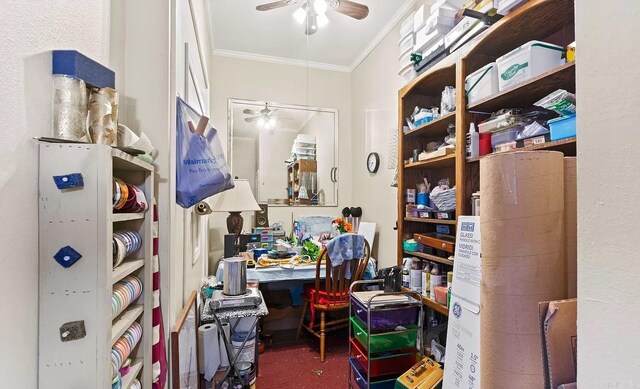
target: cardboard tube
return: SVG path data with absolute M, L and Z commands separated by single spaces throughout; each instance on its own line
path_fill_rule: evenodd
M 544 387 L 544 378 L 538 320 L 538 302 L 559 299 L 564 296 L 564 169 L 563 154 L 556 152 L 538 151 L 534 152 L 516 152 L 483 158 L 480 163 L 480 187 L 482 199 L 481 225 L 483 278 L 481 285 L 481 379 L 483 388 L 500 389 L 504 388 L 535 389 Z
M 577 298 L 577 170 L 577 161 L 575 157 L 564 157 L 565 189 L 564 193 L 565 207 L 565 250 L 566 298 Z

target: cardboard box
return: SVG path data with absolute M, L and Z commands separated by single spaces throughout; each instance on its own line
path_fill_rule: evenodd
M 576 323 L 577 317 L 577 299 L 543 302 L 539 303 L 539 318 L 543 355 L 543 365 L 545 377 L 545 389 L 554 389 L 562 385 L 576 382 L 577 354 L 577 327 Z
M 576 157 L 564 157 L 564 163 L 565 185 L 564 193 L 565 211 L 564 221 L 565 251 L 565 276 L 566 294 L 565 298 L 577 298 L 577 170 L 577 162 Z

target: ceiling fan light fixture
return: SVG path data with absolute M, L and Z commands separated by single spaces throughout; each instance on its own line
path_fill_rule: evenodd
M 276 119 L 273 117 L 271 117 L 268 122 L 268 123 L 271 127 L 275 127 L 276 123 Z
M 265 121 L 263 117 L 259 117 L 257 120 L 257 124 L 259 127 L 263 127 L 265 125 Z
M 319 15 L 323 15 L 327 12 L 328 6 L 328 5 L 326 0 L 315 0 L 314 3 L 314 8 L 315 12 Z
M 293 16 L 297 23 L 298 22 L 300 24 L 304 24 L 305 21 L 307 17 L 307 11 L 303 8 L 301 7 L 293 13 Z
M 329 23 L 329 21 L 328 17 L 324 14 L 319 14 L 317 17 L 317 24 L 319 28 L 321 28 L 325 26 Z

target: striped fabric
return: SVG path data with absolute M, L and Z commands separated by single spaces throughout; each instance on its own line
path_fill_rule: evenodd
M 153 296 L 154 303 L 152 315 L 153 333 L 152 359 L 153 369 L 152 389 L 164 389 L 166 380 L 167 365 L 164 330 L 162 318 L 162 311 L 160 305 L 160 278 L 158 252 L 158 225 L 157 206 L 154 200 L 153 209 Z

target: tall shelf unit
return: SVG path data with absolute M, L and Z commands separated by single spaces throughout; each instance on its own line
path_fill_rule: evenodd
M 575 62 L 571 62 L 470 105 L 466 103 L 465 78 L 488 63 L 531 40 L 539 40 L 565 46 L 575 40 L 574 0 L 530 0 L 500 20 L 476 38 L 435 65 L 402 88 L 398 94 L 399 140 L 397 263 L 402 266 L 403 257 L 413 257 L 441 264 L 445 271 L 452 271 L 453 261 L 424 253 L 404 252 L 403 239 L 412 237 L 414 233 L 434 232 L 437 224 L 449 224 L 455 228 L 456 222 L 405 217 L 405 189 L 414 188 L 416 184 L 424 175 L 432 182 L 437 182 L 441 178 L 450 178 L 456 187 L 456 217 L 471 214 L 471 194 L 479 190 L 479 161 L 482 157 L 466 158 L 466 136 L 471 122 L 478 124 L 493 112 L 503 108 L 525 108 L 557 89 L 564 89 L 575 93 Z M 456 110 L 405 134 L 402 129 L 415 106 L 427 107 L 440 105 L 441 93 L 445 86 L 454 86 L 456 90 Z M 430 140 L 442 140 L 446 134 L 447 127 L 453 123 L 456 129 L 456 149 L 454 154 L 415 163 L 404 164 L 414 149 Z M 517 150 L 557 150 L 568 156 L 576 156 L 576 138 L 569 138 L 537 145 L 528 146 Z M 423 302 L 427 307 L 447 316 L 449 309 L 428 298 L 423 297 Z
M 141 213 L 116 213 L 112 212 L 113 176 L 141 188 L 151 206 L 153 190 L 153 166 L 119 150 L 104 145 L 40 143 L 39 149 L 39 331 L 39 380 L 41 387 L 54 383 L 55 387 L 112 388 L 111 348 L 133 322 L 139 322 L 143 329 L 141 340 L 131 353 L 132 363 L 128 374 L 122 377 L 122 389 L 128 389 L 134 379 L 138 378 L 145 389 L 151 387 L 152 371 L 151 353 L 152 347 L 152 314 L 153 300 L 152 285 L 153 223 L 151 210 Z M 128 275 L 136 275 L 143 283 L 143 293 L 116 317 L 112 317 L 112 286 Z M 142 238 L 142 247 L 114 269 L 112 241 L 113 231 L 136 229 Z M 59 250 L 68 245 L 83 256 L 67 269 L 55 261 L 54 257 Z M 59 190 L 52 177 L 66 177 L 76 173 L 82 176 L 83 186 Z

